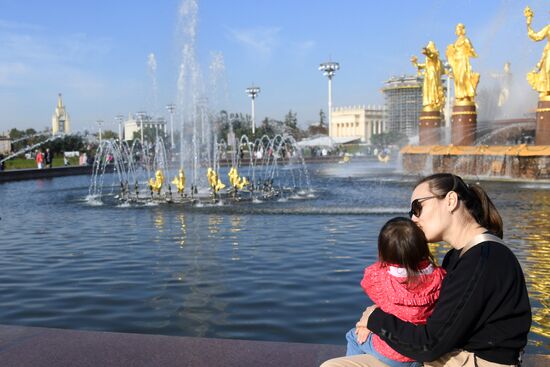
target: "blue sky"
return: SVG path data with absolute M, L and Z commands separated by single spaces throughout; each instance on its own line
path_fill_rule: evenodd
M 356 0 L 331 1 L 319 0 L 235 0 L 231 1 L 197 0 L 199 9 L 196 41 L 196 56 L 206 82 L 212 54 L 223 55 L 225 70 L 223 87 L 228 92 L 212 104 L 233 112 L 250 113 L 250 100 L 243 90 L 255 82 L 262 90 L 256 101 L 257 121 L 267 116 L 280 119 L 291 109 L 298 114 L 299 123 L 303 126 L 318 120 L 319 109 L 327 109 L 327 81 L 317 69 L 320 63 L 330 58 L 342 65 L 333 82 L 333 106 L 383 104 L 382 85 L 390 76 L 416 73 L 409 60 L 412 55 L 420 56 L 420 49 L 433 39 L 441 54 L 455 38 L 454 28 L 459 21 L 466 25 L 467 33 L 480 57 L 472 62 L 474 70 L 481 73 L 481 87 L 491 82 L 490 74 L 499 72 L 506 61 L 511 61 L 517 91 L 515 99 L 530 110 L 536 102 L 536 94 L 529 89 L 524 77 L 540 59 L 545 42 L 535 43 L 527 38 L 523 8 L 529 4 L 535 13 L 533 25 L 537 30 L 550 23 L 549 1 L 535 0 L 530 2 L 506 0 L 460 1 L 378 1 Z M 93 1 L 55 0 L 0 0 L 0 132 L 16 127 L 42 129 L 49 126 L 58 93 L 62 93 L 75 130 L 98 130 L 95 121 L 104 120 L 105 128 L 115 130 L 114 115 L 153 109 L 152 96 L 156 96 L 158 113 L 165 114 L 164 105 L 175 101 L 181 52 L 177 17 L 182 0 L 97 0 Z M 155 89 L 147 56 L 152 53 L 156 56 Z

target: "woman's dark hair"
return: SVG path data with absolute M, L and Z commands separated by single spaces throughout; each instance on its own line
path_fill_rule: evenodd
M 421 264 L 427 260 L 432 263 L 434 263 L 433 257 L 430 252 L 427 240 L 422 230 L 412 221 L 408 218 L 402 217 L 396 217 L 385 223 L 380 232 L 378 238 L 378 248 L 379 258 L 382 263 L 386 265 L 395 264 L 406 269 L 407 273 L 407 282 L 412 285 L 417 279 Z
M 445 196 L 448 192 L 453 191 L 457 193 L 459 200 L 463 202 L 470 215 L 475 219 L 477 223 L 486 228 L 497 236 L 503 239 L 503 224 L 502 219 L 498 211 L 482 187 L 476 184 L 472 185 L 466 184 L 461 177 L 448 173 L 438 173 L 426 177 L 420 180 L 416 186 L 426 182 L 428 183 L 430 191 L 435 195 Z

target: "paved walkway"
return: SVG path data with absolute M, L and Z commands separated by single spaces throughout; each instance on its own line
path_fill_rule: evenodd
M 298 367 L 319 366 L 324 360 L 343 355 L 345 351 L 343 346 L 312 344 L 252 341 L 206 338 L 182 337 L 70 330 L 0 325 L 0 367 L 40 367 L 91 366 L 95 367 L 124 366 L 200 367 L 204 366 L 245 367 L 251 366 L 268 367 Z M 550 367 L 550 356 L 531 355 L 526 357 L 525 367 Z

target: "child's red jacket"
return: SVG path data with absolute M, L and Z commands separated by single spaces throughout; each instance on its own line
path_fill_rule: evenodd
M 440 292 L 441 284 L 445 275 L 445 270 L 426 261 L 421 267 L 418 281 L 410 285 L 407 284 L 407 275 L 406 270 L 395 265 L 388 265 L 377 262 L 365 269 L 363 278 L 361 282 L 361 286 L 372 301 L 384 311 L 392 314 L 405 321 L 417 324 L 425 324 L 427 319 L 431 314 Z M 398 353 L 390 347 L 376 335 L 373 335 L 373 347 L 381 354 L 393 360 L 403 362 L 414 361 Z

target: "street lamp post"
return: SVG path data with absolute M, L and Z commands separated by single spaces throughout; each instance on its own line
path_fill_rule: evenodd
M 328 133 L 329 139 L 331 136 L 332 112 L 332 78 L 337 70 L 339 70 L 340 66 L 337 62 L 328 61 L 320 64 L 319 69 L 324 75 L 328 77 Z
M 173 149 L 175 148 L 174 135 L 173 116 L 175 109 L 175 105 L 173 104 L 168 104 L 167 106 L 166 104 L 166 109 L 169 111 L 170 115 L 170 119 L 171 137 L 171 148 Z
M 119 114 L 115 116 L 115 119 L 118 123 L 118 127 L 119 143 L 122 143 L 123 139 L 122 127 L 122 123 L 124 116 L 120 114 Z
M 101 146 L 102 138 L 102 130 L 103 122 L 105 121 L 101 120 L 97 120 L 97 123 L 99 127 L 99 143 Z
M 259 94 L 260 90 L 260 88 L 255 86 L 253 86 L 246 89 L 246 92 L 248 95 L 252 100 L 252 133 L 254 136 L 255 132 L 255 99 L 258 94 Z
M 141 145 L 143 148 L 144 141 L 143 120 L 146 114 L 146 112 L 142 111 L 138 112 L 137 111 L 137 116 L 140 122 L 140 131 L 141 137 L 140 135 Z

